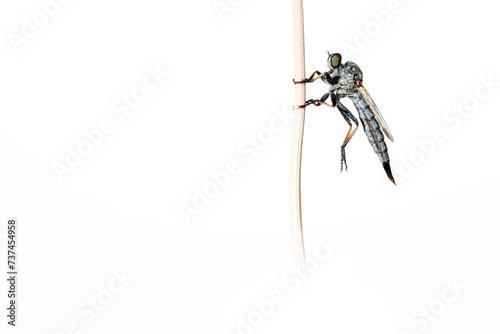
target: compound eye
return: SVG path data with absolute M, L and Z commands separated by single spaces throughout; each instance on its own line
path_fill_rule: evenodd
M 331 64 L 332 68 L 336 68 L 340 65 L 342 60 L 342 56 L 338 53 L 336 53 L 332 55 L 330 59 L 331 59 Z

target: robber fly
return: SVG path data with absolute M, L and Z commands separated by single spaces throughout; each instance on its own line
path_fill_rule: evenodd
M 294 81 L 295 84 L 313 82 L 320 78 L 330 86 L 329 92 L 325 94 L 319 99 L 311 99 L 298 108 L 304 108 L 311 104 L 316 106 L 325 105 L 332 107 L 337 107 L 343 117 L 349 125 L 349 130 L 341 147 L 341 171 L 345 168 L 347 172 L 347 167 L 345 151 L 346 146 L 358 129 L 359 124 L 357 118 L 339 101 L 346 96 L 351 99 L 358 111 L 361 122 L 365 133 L 376 154 L 382 163 L 388 177 L 394 184 L 396 184 L 391 171 L 389 155 L 382 131 L 384 132 L 391 142 L 393 142 L 393 137 L 386 123 L 374 102 L 362 83 L 363 79 L 363 74 L 357 64 L 349 61 L 342 64 L 342 56 L 338 53 L 328 54 L 327 66 L 331 69 L 323 73 L 316 71 L 312 74 L 310 78 L 299 82 Z M 352 125 L 351 121 L 355 123 L 356 128 L 352 132 Z M 329 96 L 333 105 L 326 103 Z

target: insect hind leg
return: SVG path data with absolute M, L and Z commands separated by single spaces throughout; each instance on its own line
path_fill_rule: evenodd
M 359 123 L 355 116 L 341 103 L 338 101 L 335 102 L 341 114 L 349 125 L 349 130 L 347 134 L 341 147 L 341 172 L 343 171 L 344 165 L 347 172 L 347 164 L 346 159 L 345 148 L 356 132 L 359 126 Z M 351 119 L 355 123 L 356 127 L 352 132 L 352 126 Z M 332 101 L 334 98 L 332 95 Z

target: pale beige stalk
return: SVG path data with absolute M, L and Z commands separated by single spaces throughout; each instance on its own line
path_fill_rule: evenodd
M 290 199 L 292 238 L 292 244 L 293 248 L 295 265 L 306 272 L 305 253 L 304 248 L 302 223 L 301 200 L 301 171 L 302 149 L 305 114 L 305 108 L 298 108 L 297 106 L 304 105 L 306 98 L 306 84 L 295 84 L 295 100 L 294 117 L 292 139 L 290 175 Z M 294 73 L 295 81 L 301 81 L 305 79 L 305 57 L 304 34 L 303 0 L 292 0 L 293 6 L 293 27 L 294 49 Z

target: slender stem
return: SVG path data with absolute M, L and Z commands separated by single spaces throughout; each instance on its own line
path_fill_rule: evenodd
M 298 106 L 304 105 L 306 100 L 306 84 L 295 84 L 295 104 L 293 128 L 290 173 L 290 204 L 291 214 L 292 244 L 293 248 L 295 265 L 305 273 L 306 271 L 305 254 L 303 238 L 301 202 L 301 171 L 302 149 L 305 115 L 305 108 L 298 108 Z M 295 81 L 301 81 L 305 79 L 305 56 L 304 33 L 303 0 L 292 0 L 293 6 L 294 65 Z

